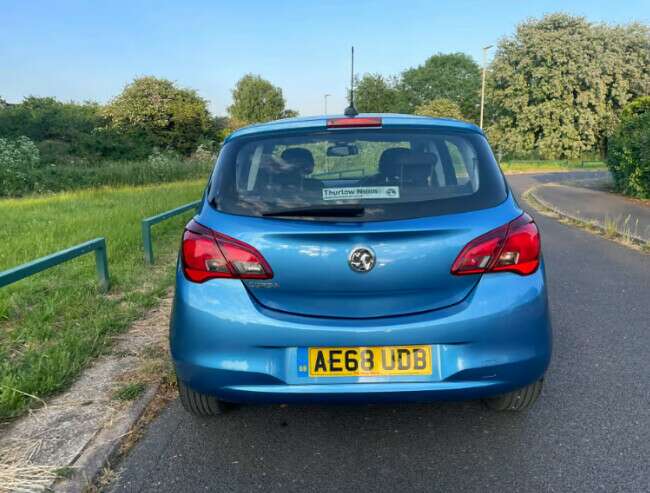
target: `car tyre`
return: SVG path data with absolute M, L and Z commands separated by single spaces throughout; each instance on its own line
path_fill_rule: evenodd
M 209 416 L 214 416 L 222 414 L 227 411 L 228 405 L 224 402 L 219 400 L 213 396 L 197 392 L 193 390 L 181 381 L 177 379 L 179 393 L 181 404 L 186 411 L 195 415 L 204 417 Z
M 489 409 L 497 411 L 522 411 L 529 408 L 538 398 L 542 390 L 543 384 L 543 379 L 541 379 L 527 386 L 499 396 L 482 400 Z

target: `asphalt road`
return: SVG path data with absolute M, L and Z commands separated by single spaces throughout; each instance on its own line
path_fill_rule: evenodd
M 114 492 L 264 491 L 605 491 L 650 491 L 650 257 L 534 213 L 542 232 L 555 336 L 554 354 L 543 394 L 535 407 L 522 414 L 502 414 L 486 411 L 476 402 L 347 407 L 243 407 L 220 419 L 199 419 L 186 414 L 175 401 L 148 428 L 144 436 L 117 469 L 119 478 L 109 489 Z M 514 176 L 509 180 L 518 193 L 538 180 L 549 181 L 554 177 Z

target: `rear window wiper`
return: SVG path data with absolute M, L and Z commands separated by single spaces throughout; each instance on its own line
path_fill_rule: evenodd
M 268 217 L 295 216 L 339 217 L 360 217 L 364 215 L 365 211 L 365 207 L 315 207 L 311 208 L 287 209 L 266 212 L 261 215 Z

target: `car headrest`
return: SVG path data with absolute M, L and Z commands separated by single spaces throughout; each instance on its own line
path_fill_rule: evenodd
M 296 163 L 282 159 L 278 159 L 271 156 L 266 156 L 260 163 L 259 175 L 255 185 L 258 190 L 262 190 L 271 185 L 293 185 L 301 182 L 303 174 L 302 167 Z
M 379 159 L 378 168 L 380 174 L 392 178 L 397 176 L 401 176 L 401 167 L 403 158 L 411 153 L 410 149 L 404 148 L 390 148 L 383 151 Z
M 402 180 L 404 184 L 415 186 L 427 186 L 430 184 L 438 183 L 434 171 L 434 165 L 436 164 L 437 158 L 434 154 L 417 152 L 411 152 L 408 156 L 404 156 L 401 161 L 402 167 Z
M 312 154 L 308 149 L 296 147 L 294 148 L 289 148 L 282 152 L 281 159 L 287 163 L 295 166 L 300 170 L 303 175 L 307 175 L 311 174 L 314 168 L 314 159 Z

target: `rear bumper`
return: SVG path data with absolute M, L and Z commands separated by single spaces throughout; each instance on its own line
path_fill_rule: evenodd
M 240 281 L 213 280 L 203 284 L 188 283 L 178 272 L 170 334 L 171 350 L 178 377 L 193 389 L 233 402 L 352 402 L 453 400 L 472 399 L 495 395 L 524 386 L 542 377 L 549 363 L 551 352 L 551 329 L 543 268 L 534 274 L 526 277 L 506 273 L 484 276 L 466 299 L 457 305 L 424 314 L 368 320 L 338 320 L 295 316 L 267 310 L 253 301 Z M 367 378 L 349 377 L 312 378 L 298 375 L 297 348 L 315 346 L 381 346 L 411 344 L 432 344 L 433 374 L 424 376 Z

